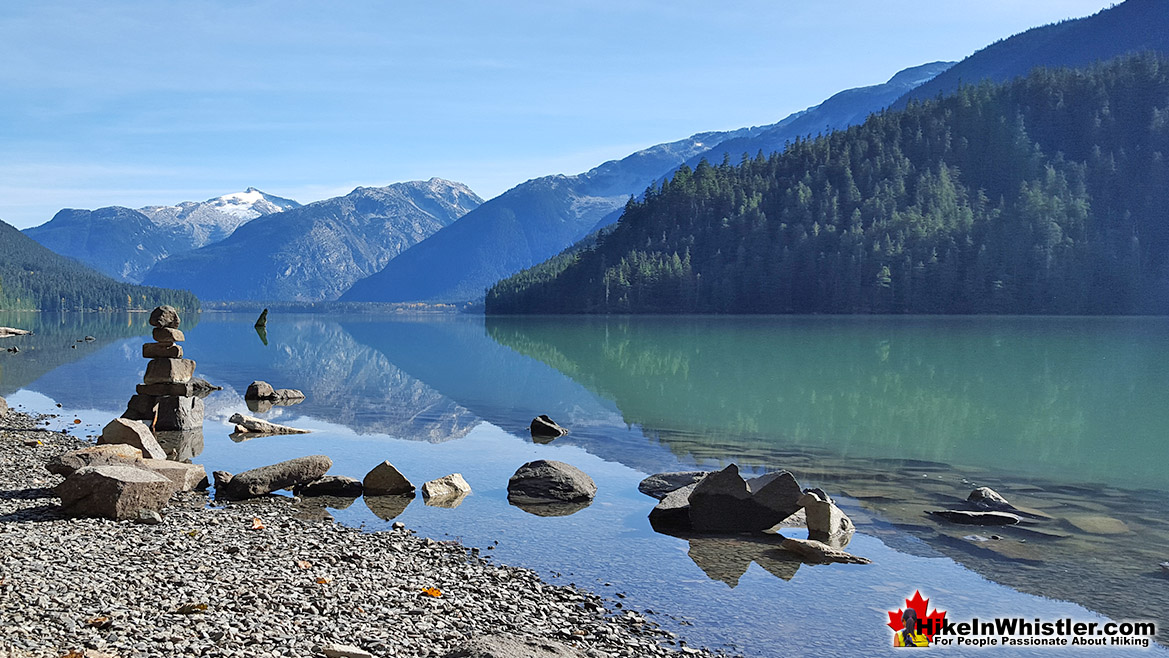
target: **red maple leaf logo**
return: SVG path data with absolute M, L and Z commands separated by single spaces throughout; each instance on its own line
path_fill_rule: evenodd
M 915 591 L 913 598 L 905 600 L 907 607 L 914 610 L 917 616 L 918 620 L 922 622 L 921 629 L 926 638 L 932 642 L 936 631 L 940 628 L 945 619 L 946 612 L 935 610 L 927 614 L 929 599 L 925 599 L 921 596 L 920 591 Z M 888 626 L 896 632 L 904 630 L 903 614 L 905 609 L 899 608 L 896 612 L 888 611 L 889 619 Z

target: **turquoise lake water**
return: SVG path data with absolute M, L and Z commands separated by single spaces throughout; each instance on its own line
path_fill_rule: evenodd
M 1169 559 L 1169 461 L 1164 448 L 1169 406 L 1169 320 L 1158 318 L 526 318 L 270 315 L 265 345 L 252 327 L 254 315 L 207 313 L 184 322 L 186 355 L 198 362 L 197 374 L 225 389 L 209 396 L 202 443 L 188 452 L 209 470 L 238 471 L 301 455 L 328 454 L 336 473 L 358 477 L 387 458 L 416 483 L 460 471 L 475 491 L 454 510 L 427 506 L 420 497 L 399 513 L 357 501 L 329 512 L 337 521 L 377 530 L 399 519 L 421 534 L 480 547 L 497 561 L 531 567 L 553 582 L 576 583 L 648 616 L 692 643 L 760 657 L 806 654 L 869 656 L 892 645 L 888 616 L 918 589 L 955 620 L 1012 616 L 1092 620 L 1150 619 L 1169 629 L 1169 582 L 1157 564 Z M 645 518 L 655 501 L 636 492 L 637 482 L 651 472 L 720 467 L 733 461 L 749 472 L 788 468 L 807 486 L 821 486 L 834 496 L 859 527 L 847 550 L 874 560 L 872 565 L 802 566 L 783 559 L 773 546 L 730 538 L 681 538 L 655 533 Z M 0 314 L 0 324 L 34 329 L 36 336 L 8 339 L 21 353 L 0 352 L 0 394 L 28 410 L 60 414 L 51 424 L 89 435 L 122 411 L 145 367 L 139 348 L 149 333 L 144 316 Z M 506 480 L 521 463 L 541 457 L 569 462 L 595 478 L 599 493 L 592 505 L 568 517 L 536 517 L 506 503 Z M 1031 531 L 940 525 L 923 512 L 952 505 L 983 483 L 1044 517 Z M 255 378 L 307 393 L 304 403 L 254 414 L 314 431 L 309 435 L 230 440 L 227 417 L 247 410 L 241 393 Z M 543 412 L 572 430 L 547 446 L 532 442 L 526 426 Z M 1011 648 L 995 655 L 1060 655 L 1060 649 Z M 1121 534 L 1098 534 L 1099 518 L 1124 523 Z M 1126 655 L 1136 649 L 1077 649 L 1084 655 Z M 945 647 L 957 655 L 984 655 L 985 650 Z M 967 537 L 1001 532 L 1002 539 L 979 542 Z

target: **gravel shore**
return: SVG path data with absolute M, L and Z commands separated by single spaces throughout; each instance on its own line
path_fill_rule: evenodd
M 502 634 L 557 642 L 576 648 L 552 655 L 629 656 L 712 655 L 689 647 L 635 611 L 609 610 L 598 596 L 575 588 L 549 585 L 529 570 L 489 564 L 474 548 L 416 537 L 406 529 L 369 533 L 330 522 L 300 518 L 290 498 L 276 497 L 212 508 L 205 493 L 176 494 L 159 525 L 61 517 L 52 488 L 61 480 L 43 469 L 49 457 L 90 444 L 67 434 L 37 429 L 38 420 L 13 411 L 0 419 L 0 658 L 80 656 L 87 649 L 125 658 L 137 656 L 320 656 L 327 645 L 354 645 L 375 656 L 436 657 L 455 655 L 473 639 Z

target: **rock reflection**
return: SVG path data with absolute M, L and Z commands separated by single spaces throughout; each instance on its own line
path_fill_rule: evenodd
M 543 517 L 553 517 L 568 516 L 587 508 L 591 504 L 591 500 L 575 502 L 540 503 L 536 504 L 530 503 L 521 503 L 509 499 L 510 504 L 530 514 Z
M 415 496 L 411 494 L 408 495 L 366 496 L 362 497 L 366 505 L 372 513 L 383 520 L 391 520 L 403 513 Z
M 251 411 L 257 413 L 265 413 L 269 411 L 274 407 L 287 407 L 302 403 L 306 398 L 291 398 L 287 399 L 272 400 L 270 399 L 245 399 L 246 406 Z
M 468 494 L 464 493 L 457 493 L 446 496 L 434 496 L 425 498 L 424 502 L 426 506 L 437 507 L 451 509 L 458 507 L 464 500 Z
M 739 580 L 753 562 L 776 577 L 786 581 L 791 581 L 802 563 L 800 558 L 779 548 L 780 537 L 767 538 L 713 536 L 687 536 L 690 545 L 688 556 L 710 579 L 723 582 L 733 588 L 738 585 Z
M 202 427 L 193 429 L 177 431 L 156 431 L 156 438 L 170 460 L 189 463 L 204 451 L 204 436 Z
M 333 518 L 328 509 L 343 510 L 349 507 L 355 502 L 356 498 L 329 496 L 319 496 L 317 497 L 302 497 L 295 506 L 296 510 L 295 516 L 299 519 L 321 521 L 332 521 Z

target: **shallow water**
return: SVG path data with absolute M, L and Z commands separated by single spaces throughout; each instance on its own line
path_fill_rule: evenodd
M 999 617 L 1163 620 L 1169 583 L 1156 564 L 1169 558 L 1169 472 L 1160 439 L 1169 419 L 1169 322 L 1163 319 L 967 318 L 739 318 L 537 319 L 270 316 L 266 346 L 252 328 L 253 316 L 206 313 L 187 333 L 186 355 L 198 361 L 198 374 L 226 388 L 208 398 L 202 449 L 189 450 L 209 470 L 237 471 L 300 455 L 322 453 L 334 458 L 333 472 L 357 477 L 387 458 L 417 483 L 452 472 L 462 472 L 475 491 L 454 510 L 427 506 L 419 497 L 393 518 L 426 535 L 458 540 L 508 563 L 533 567 L 551 580 L 587 586 L 700 644 L 763 657 L 807 653 L 866 656 L 892 643 L 886 620 L 918 589 L 956 620 Z M 805 486 L 820 485 L 832 493 L 859 526 L 848 551 L 873 559 L 873 565 L 797 566 L 767 545 L 720 538 L 682 539 L 653 532 L 645 518 L 655 501 L 636 492 L 636 483 L 649 472 L 720 466 L 733 461 L 751 472 L 788 467 Z M 17 355 L 0 351 L 0 393 L 29 409 L 62 413 L 54 423 L 90 435 L 121 412 L 144 368 L 139 346 L 149 332 L 143 316 L 0 316 L 0 324 L 36 329 Z M 538 517 L 506 504 L 506 480 L 522 462 L 539 458 L 566 460 L 593 476 L 599 488 L 594 504 L 568 517 Z M 951 504 L 982 483 L 1049 517 L 1030 529 L 993 530 L 937 524 L 922 512 Z M 315 430 L 309 435 L 230 441 L 226 417 L 245 408 L 241 393 L 254 378 L 306 392 L 306 402 L 256 415 Z M 374 529 L 388 526 L 394 512 L 360 500 L 329 512 L 339 521 Z M 573 431 L 548 446 L 527 437 L 528 420 L 545 412 Z M 1103 516 L 1126 523 L 1123 535 L 1092 535 L 1072 525 L 1072 519 Z M 1008 649 L 1007 655 L 1052 655 L 1060 649 Z M 1082 652 L 1113 655 L 1134 651 L 1110 647 Z M 995 533 L 1003 538 L 978 543 L 964 537 Z

